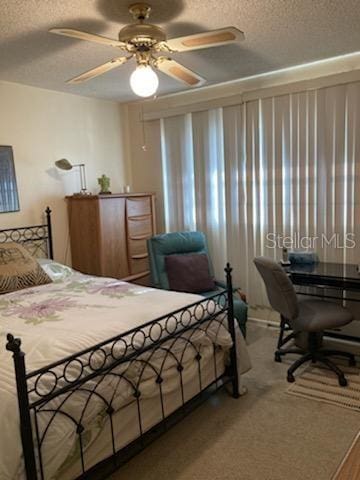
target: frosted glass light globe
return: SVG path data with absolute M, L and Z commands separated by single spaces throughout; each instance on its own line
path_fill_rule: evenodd
M 130 85 L 134 93 L 139 96 L 144 97 L 148 97 L 154 95 L 157 90 L 159 85 L 159 81 L 158 77 L 154 71 L 150 66 L 143 65 L 139 65 L 136 69 L 131 75 L 130 80 Z

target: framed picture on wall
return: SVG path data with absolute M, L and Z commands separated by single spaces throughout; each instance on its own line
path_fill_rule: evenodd
M 11 146 L 0 146 L 0 213 L 20 211 L 17 186 L 14 162 L 13 151 Z

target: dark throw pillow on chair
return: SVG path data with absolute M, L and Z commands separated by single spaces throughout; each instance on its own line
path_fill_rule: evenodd
M 165 257 L 165 265 L 169 283 L 169 286 L 171 290 L 190 293 L 199 293 L 216 289 L 214 278 L 210 275 L 209 262 L 206 254 L 184 254 L 182 255 L 170 255 Z

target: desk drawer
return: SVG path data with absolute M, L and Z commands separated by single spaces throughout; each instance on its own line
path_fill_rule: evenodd
M 128 218 L 127 222 L 128 228 L 128 233 L 130 240 L 136 240 L 145 238 L 152 236 L 152 221 L 151 216 L 143 216 L 141 217 Z
M 146 215 L 151 215 L 151 204 L 150 197 L 137 197 L 139 198 L 133 197 L 135 198 L 128 198 L 126 201 L 126 207 L 127 217 L 141 216 Z

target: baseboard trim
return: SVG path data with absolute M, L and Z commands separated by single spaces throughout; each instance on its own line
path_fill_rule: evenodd
M 253 317 L 248 317 L 248 322 L 252 322 L 254 323 L 261 324 L 261 326 L 266 327 L 264 326 L 271 327 L 279 327 L 279 322 L 269 320 L 261 319 Z

